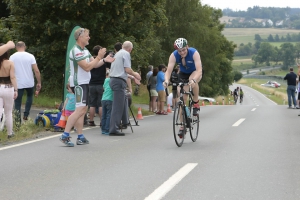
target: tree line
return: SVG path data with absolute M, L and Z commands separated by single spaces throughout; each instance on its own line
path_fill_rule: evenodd
M 200 53 L 205 74 L 200 84 L 201 90 L 201 95 L 214 96 L 220 93 L 228 93 L 228 86 L 232 83 L 233 77 L 231 63 L 233 59 L 235 45 L 223 36 L 222 31 L 225 26 L 218 21 L 223 12 L 208 6 L 204 6 L 197 0 L 125 0 L 89 0 L 85 1 L 71 0 L 32 0 L 2 0 L 9 10 L 9 15 L 0 20 L 0 40 L 4 42 L 10 39 L 17 41 L 24 41 L 28 47 L 28 51 L 35 55 L 43 78 L 43 90 L 49 95 L 56 95 L 61 92 L 62 85 L 67 43 L 69 35 L 74 26 L 78 25 L 89 29 L 91 37 L 90 44 L 86 47 L 90 50 L 97 44 L 111 50 L 116 42 L 129 40 L 133 42 L 132 63 L 133 68 L 140 70 L 144 82 L 148 64 L 156 66 L 160 64 L 167 64 L 169 56 L 173 50 L 173 43 L 177 37 L 183 37 L 187 39 L 190 46 L 197 48 Z
M 245 11 L 235 11 L 229 8 L 223 9 L 223 13 L 225 16 L 236 17 L 238 18 L 230 21 L 230 23 L 226 24 L 226 28 L 264 28 L 274 27 L 283 28 L 287 28 L 300 29 L 300 8 L 292 8 L 288 7 L 284 8 L 270 7 L 265 7 L 253 6 L 255 7 L 250 7 Z M 272 24 L 267 22 L 263 23 L 256 20 L 257 19 L 262 19 L 271 20 Z

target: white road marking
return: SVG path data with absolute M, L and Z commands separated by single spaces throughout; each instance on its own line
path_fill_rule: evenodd
M 188 163 L 180 169 L 158 188 L 152 193 L 147 197 L 146 196 L 145 200 L 159 200 L 163 198 L 174 186 L 178 183 L 190 172 L 199 164 L 197 163 Z
M 250 111 L 255 111 L 257 109 L 255 108 L 254 108 Z
M 16 147 L 21 146 L 28 144 L 29 144 L 41 141 L 49 139 L 60 136 L 62 134 L 59 134 L 55 135 L 43 138 L 30 141 L 18 144 L 5 147 L 0 148 L 0 152 L 2 150 L 4 150 Z
M 240 119 L 235 123 L 231 126 L 234 126 L 235 127 L 240 125 L 245 119 L 246 118 L 242 118 Z
M 38 139 L 35 139 L 31 141 L 21 143 L 13 145 L 12 145 L 5 147 L 0 148 L 0 151 L 12 148 L 21 146 L 37 142 L 53 138 L 60 136 L 63 133 L 59 133 L 61 134 L 58 134 L 51 136 Z M 93 129 L 97 127 L 86 127 L 88 128 L 84 128 L 83 130 Z

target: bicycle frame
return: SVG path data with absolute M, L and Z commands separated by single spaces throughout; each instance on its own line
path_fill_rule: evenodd
M 186 83 L 181 82 L 177 84 L 180 88 L 180 95 L 178 103 L 183 105 L 183 110 L 185 111 L 183 111 L 185 115 L 185 119 L 190 119 L 192 114 L 191 112 L 193 111 L 189 110 L 190 114 L 189 116 L 187 115 L 186 110 L 186 102 L 184 100 L 184 95 L 187 95 L 189 100 L 189 102 L 188 109 L 190 109 L 191 105 L 192 100 L 193 102 L 193 94 L 191 86 L 189 85 L 189 90 L 187 93 L 184 89 L 184 86 L 188 85 L 188 83 Z M 187 127 L 190 127 L 190 120 L 186 120 Z

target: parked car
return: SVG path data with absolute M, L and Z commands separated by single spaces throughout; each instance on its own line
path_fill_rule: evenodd
M 204 97 L 198 96 L 198 99 L 201 101 L 211 102 L 215 102 L 217 101 L 213 98 L 208 97 Z
M 268 81 L 268 82 L 264 84 L 260 84 L 263 86 L 268 87 L 278 88 L 280 85 L 276 84 L 278 83 L 274 81 Z M 274 82 L 275 82 L 275 83 L 274 84 Z
M 269 81 L 272 83 L 278 86 L 279 88 L 281 85 L 281 84 L 275 81 Z

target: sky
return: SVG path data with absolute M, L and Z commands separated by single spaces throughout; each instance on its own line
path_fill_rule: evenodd
M 207 4 L 212 7 L 222 9 L 229 8 L 235 11 L 236 10 L 242 10 L 246 11 L 248 7 L 254 8 L 253 7 L 253 6 L 266 7 L 281 7 L 286 8 L 284 7 L 296 8 L 300 8 L 300 3 L 296 0 L 271 0 L 273 1 L 267 0 L 219 0 L 200 0 L 202 4 L 202 5 Z

